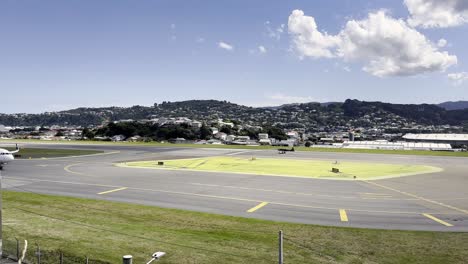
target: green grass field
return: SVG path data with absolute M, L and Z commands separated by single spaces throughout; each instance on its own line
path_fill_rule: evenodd
M 133 254 L 135 263 L 144 263 L 154 251 L 165 251 L 168 255 L 158 263 L 202 263 L 206 264 L 229 263 L 277 263 L 277 230 L 284 230 L 285 263 L 402 263 L 418 263 L 422 264 L 443 263 L 460 264 L 468 262 L 468 233 L 395 231 L 329 227 L 268 221 L 154 207 L 113 202 L 7 191 L 3 194 L 3 217 L 4 225 L 3 241 L 4 253 L 16 254 L 15 238 L 22 240 L 27 239 L 29 243 L 28 255 L 30 260 L 34 258 L 35 242 L 41 246 L 43 254 L 43 263 L 58 263 L 58 250 L 64 251 L 65 263 L 84 263 L 83 259 L 85 254 L 94 260 L 89 263 L 121 263 L 121 257 L 126 254 Z
M 235 149 L 266 149 L 275 150 L 279 147 L 269 146 L 252 146 L 230 145 L 217 145 L 181 144 L 162 143 L 154 142 L 113 142 L 91 141 L 53 141 L 55 142 L 36 140 L 0 140 L 0 143 L 44 143 L 67 144 L 84 144 L 82 145 L 91 144 L 113 145 L 130 146 L 151 146 L 172 147 L 195 148 L 212 148 Z M 468 152 L 457 152 L 435 151 L 407 150 L 388 150 L 366 149 L 347 149 L 311 147 L 296 147 L 295 150 L 298 151 L 327 152 L 350 153 L 386 154 L 403 155 L 433 156 L 439 156 L 468 157 Z
M 313 178 L 344 179 L 354 179 L 354 175 L 358 179 L 372 179 L 386 177 L 394 177 L 439 171 L 441 170 L 432 166 L 414 165 L 403 165 L 357 162 L 336 162 L 321 160 L 300 160 L 288 159 L 227 157 L 212 157 L 189 159 L 168 160 L 164 161 L 164 165 L 160 166 L 157 161 L 146 161 L 128 162 L 120 165 L 123 166 L 145 168 L 168 169 L 196 170 L 203 171 L 243 173 L 266 175 L 279 175 Z M 331 168 L 337 168 L 341 171 L 338 173 L 333 173 Z
M 50 158 L 61 157 L 74 156 L 87 155 L 103 153 L 103 151 L 88 150 L 68 149 L 61 149 L 39 148 L 23 148 L 16 154 L 20 155 L 19 159 L 26 159 L 33 158 L 31 159 L 44 158 Z M 14 148 L 5 148 L 9 150 L 14 150 Z

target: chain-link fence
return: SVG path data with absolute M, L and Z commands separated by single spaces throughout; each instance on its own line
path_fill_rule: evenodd
M 49 263 L 60 264 L 64 263 L 69 264 L 110 264 L 110 262 L 92 259 L 92 256 L 78 256 L 72 253 L 55 249 L 53 250 L 47 249 L 47 245 L 42 245 L 28 240 L 26 250 L 23 259 L 23 252 L 25 247 L 25 240 L 18 238 L 7 238 L 3 237 L 3 256 L 16 262 L 22 257 L 22 263 L 29 264 L 47 264 Z

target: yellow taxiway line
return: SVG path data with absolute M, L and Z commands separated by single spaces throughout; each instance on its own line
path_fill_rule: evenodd
M 106 194 L 119 191 L 127 189 L 129 187 L 123 187 L 115 189 L 114 189 L 98 193 L 100 195 Z
M 339 211 L 340 215 L 340 218 L 342 222 L 348 222 L 348 217 L 346 211 L 344 209 L 340 209 Z
M 36 178 L 30 178 L 28 179 L 37 182 L 43 182 L 65 184 L 76 185 L 101 187 L 116 188 L 115 191 L 122 189 L 129 189 L 139 191 L 157 192 L 164 193 L 180 195 L 184 195 L 198 197 L 203 197 L 208 198 L 250 202 L 263 203 L 264 201 L 257 200 L 246 198 L 236 197 L 222 196 L 185 192 L 171 191 L 159 189 L 142 188 L 132 187 L 126 187 L 111 185 L 97 184 L 87 183 L 68 181 L 55 181 L 47 180 Z M 289 203 L 285 203 L 270 201 L 265 203 L 269 204 L 302 208 L 318 209 L 331 210 L 338 210 L 341 208 L 334 207 L 315 205 L 295 204 Z M 348 208 L 348 211 L 360 212 L 375 213 L 396 214 L 417 215 L 421 215 L 421 212 L 413 211 L 397 211 L 375 210 L 358 209 Z M 434 214 L 449 215 L 453 215 L 453 213 L 449 213 L 433 212 Z M 8 177 L 8 179 L 13 179 L 24 180 L 23 178 L 13 177 Z
M 79 172 L 76 172 L 71 170 L 72 167 L 84 164 L 85 163 L 76 163 L 74 164 L 70 164 L 64 167 L 64 169 L 66 172 L 78 175 L 82 175 L 85 176 L 87 175 Z
M 267 202 L 261 202 L 261 203 L 254 207 L 248 210 L 247 212 L 250 213 L 254 212 L 259 209 L 267 205 L 269 203 Z
M 433 200 L 422 197 L 408 192 L 397 190 L 399 189 L 392 188 L 378 183 L 365 180 L 360 180 L 363 182 L 389 190 L 402 194 L 407 196 L 412 197 L 425 202 L 430 203 L 443 207 L 456 211 L 460 212 L 464 214 L 468 215 L 468 210 L 463 209 L 453 206 L 446 204 Z
M 428 218 L 448 227 L 452 227 L 453 225 L 444 221 L 433 216 L 429 214 L 421 214 L 424 216 Z

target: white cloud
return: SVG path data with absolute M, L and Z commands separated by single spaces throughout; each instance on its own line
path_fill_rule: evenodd
M 283 33 L 284 32 L 285 24 L 282 24 L 275 30 L 279 33 Z
M 281 36 L 284 32 L 285 26 L 285 24 L 283 24 L 279 25 L 276 29 L 274 29 L 269 25 L 271 25 L 270 21 L 266 21 L 265 24 L 267 32 L 268 37 L 278 40 L 282 39 L 281 38 Z
M 171 24 L 170 27 L 173 31 L 176 27 L 176 25 L 175 24 Z
M 199 43 L 204 43 L 205 41 L 206 40 L 202 37 L 197 37 L 196 42 Z
M 413 27 L 420 26 L 424 28 L 444 27 L 449 27 L 458 26 L 468 22 L 468 1 L 464 0 L 403 0 L 408 9 L 410 16 L 408 19 L 408 23 Z
M 410 27 L 404 20 L 391 18 L 383 11 L 378 11 L 374 13 L 370 13 L 366 19 L 348 21 L 339 34 L 331 35 L 319 31 L 314 18 L 310 16 L 305 16 L 301 10 L 295 10 L 290 14 L 288 25 L 289 31 L 292 35 L 292 43 L 300 57 L 325 58 L 341 58 L 346 61 L 360 61 L 364 63 L 363 70 L 379 77 L 390 76 L 400 76 L 415 75 L 427 72 L 444 71 L 450 66 L 457 63 L 457 57 L 449 54 L 444 51 L 439 51 L 436 45 L 415 29 Z
M 218 47 L 229 51 L 231 51 L 235 48 L 233 46 L 225 42 L 221 41 L 219 42 L 218 43 Z
M 294 10 L 289 17 L 288 22 L 288 30 L 293 36 L 293 42 L 301 58 L 304 57 L 310 57 L 319 58 L 324 57 L 328 58 L 335 57 L 333 49 L 337 49 L 340 39 L 338 36 L 331 36 L 326 33 L 321 33 L 318 29 L 314 18 L 310 16 L 305 16 L 303 10 Z
M 277 93 L 267 96 L 267 98 L 277 103 L 281 104 L 300 103 L 305 103 L 314 101 L 314 99 L 313 98 L 309 96 L 305 97 L 297 96 L 286 95 L 282 93 Z
M 454 85 L 460 85 L 464 82 L 468 80 L 468 72 L 461 72 L 457 73 L 451 73 L 446 76 L 452 81 Z
M 360 21 L 348 21 L 345 28 L 340 34 L 342 40 L 340 44 L 339 52 L 342 57 L 347 60 L 356 60 L 365 62 L 364 70 L 376 76 L 383 76 L 414 75 L 427 72 L 444 71 L 450 66 L 457 63 L 457 57 L 444 52 L 439 51 L 436 46 L 422 34 L 416 30 L 410 27 L 402 20 L 395 19 L 386 15 L 384 11 L 379 11 L 376 13 L 371 13 L 368 18 Z
M 263 54 L 267 53 L 267 49 L 263 46 L 262 45 L 258 46 L 258 49 L 261 54 Z
M 447 44 L 447 40 L 446 40 L 442 38 L 441 40 L 440 38 L 437 44 L 437 46 L 441 48 L 446 46 Z
M 351 72 L 351 68 L 347 66 L 345 66 L 344 65 L 343 70 L 347 72 Z

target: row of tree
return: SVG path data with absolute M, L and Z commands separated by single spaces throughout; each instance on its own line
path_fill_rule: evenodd
M 127 138 L 138 136 L 148 138 L 159 141 L 180 138 L 184 138 L 188 140 L 207 140 L 213 138 L 213 132 L 210 127 L 203 125 L 199 128 L 192 127 L 186 124 L 174 125 L 162 125 L 147 123 L 130 122 L 112 123 L 112 122 L 101 128 L 95 130 L 91 130 L 86 127 L 83 131 L 82 136 L 92 140 L 95 136 L 106 137 L 112 137 L 118 135 L 122 135 Z M 237 127 L 223 126 L 218 130 L 229 135 L 249 136 L 252 139 L 258 139 L 258 133 L 268 133 L 270 137 L 281 140 L 287 139 L 287 136 L 282 129 L 272 126 L 265 127 L 261 130 L 250 128 L 240 129 Z

